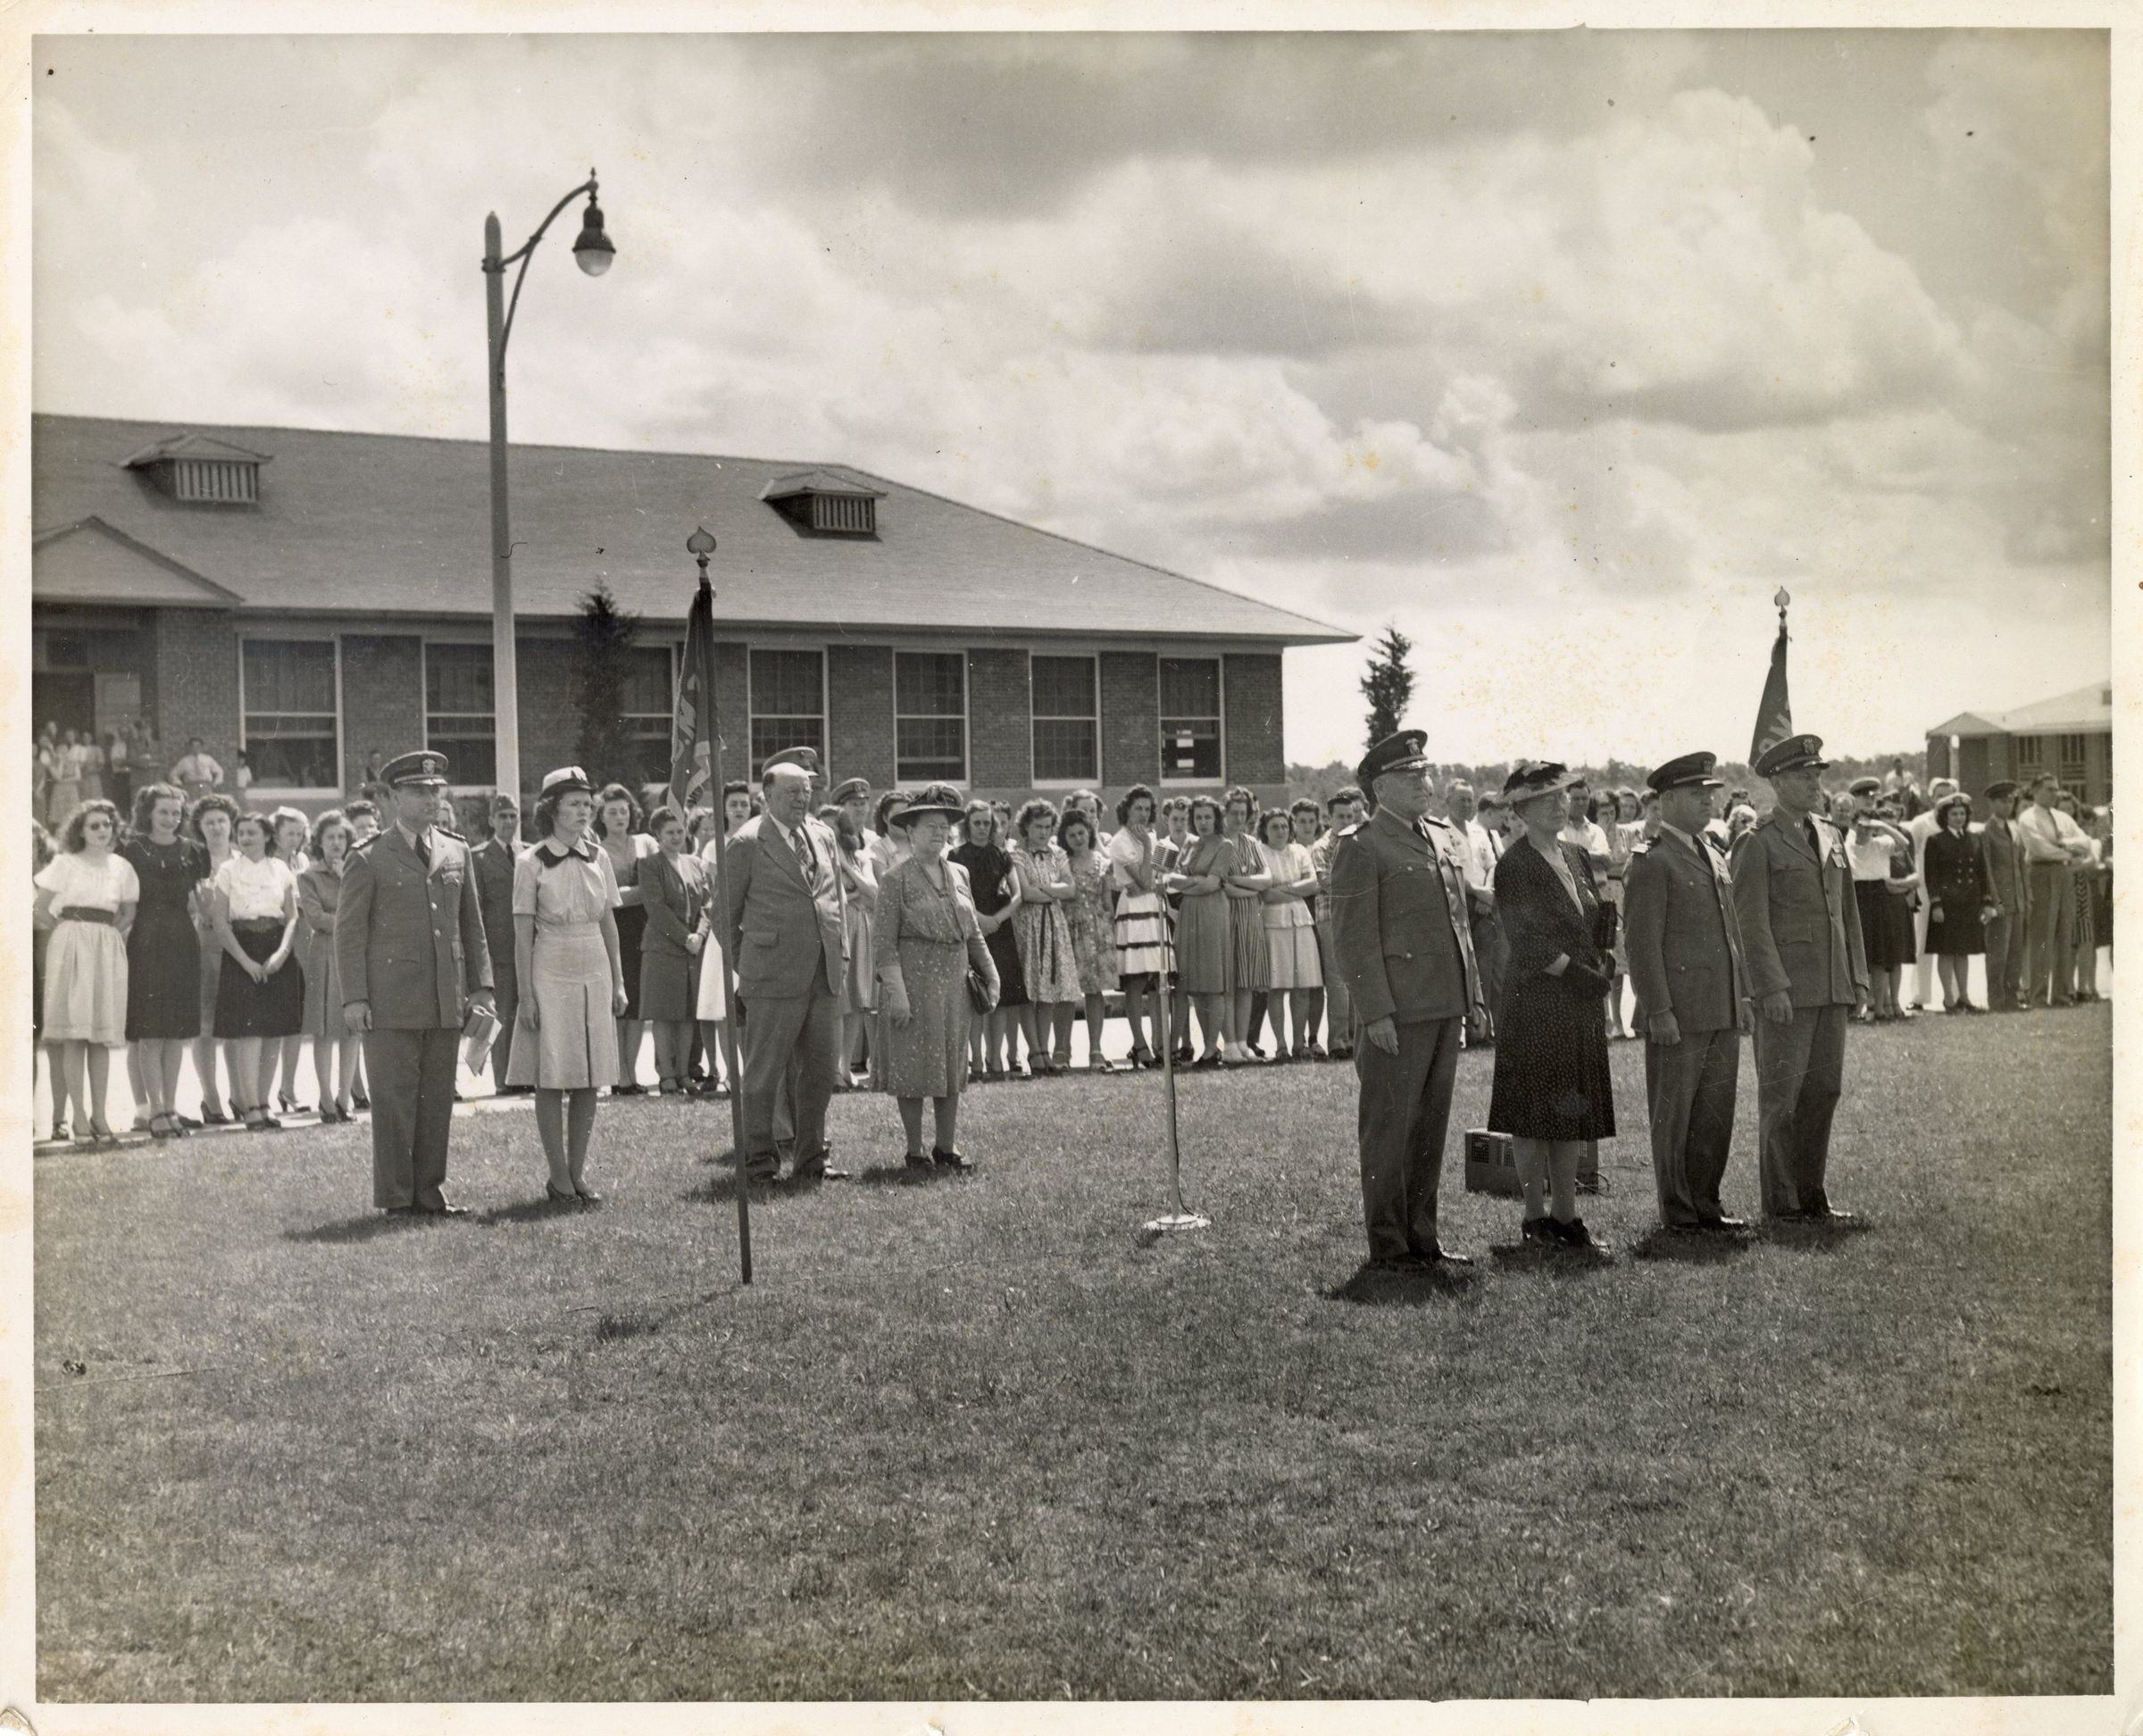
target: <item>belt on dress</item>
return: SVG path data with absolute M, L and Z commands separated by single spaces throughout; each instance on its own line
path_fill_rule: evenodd
M 600 932 L 600 921 L 547 918 L 539 914 L 536 918 L 538 933 Z
M 118 923 L 117 914 L 113 911 L 94 907 L 70 906 L 62 908 L 56 913 L 56 921 L 89 922 L 109 927 L 116 927 Z
M 280 933 L 284 926 L 282 919 L 271 917 L 233 919 L 229 925 L 234 932 L 246 932 L 252 933 L 269 932 Z

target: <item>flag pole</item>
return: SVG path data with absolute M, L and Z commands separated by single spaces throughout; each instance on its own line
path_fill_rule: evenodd
M 687 550 L 695 555 L 698 569 L 696 608 L 706 626 L 696 641 L 697 730 L 708 748 L 709 791 L 715 817 L 715 889 L 722 903 L 713 914 L 713 931 L 721 963 L 724 1019 L 721 1027 L 721 1043 L 730 1086 L 741 1283 L 748 1287 L 753 1281 L 748 1169 L 746 1159 L 743 1085 L 738 1054 L 735 960 L 731 957 L 727 915 L 726 818 L 724 812 L 721 744 L 717 723 L 713 645 L 713 590 L 708 569 L 716 539 L 701 526 L 687 540 Z M 682 793 L 671 792 L 681 805 Z

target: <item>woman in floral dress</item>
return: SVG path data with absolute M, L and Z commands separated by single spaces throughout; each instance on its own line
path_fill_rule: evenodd
M 1079 808 L 1067 806 L 1056 830 L 1059 847 L 1064 854 L 1075 896 L 1063 905 L 1080 981 L 1088 1038 L 1088 1071 L 1108 1072 L 1115 1069 L 1103 1052 L 1106 996 L 1117 991 L 1119 981 L 1114 938 L 1110 864 L 1098 844 L 1092 819 Z

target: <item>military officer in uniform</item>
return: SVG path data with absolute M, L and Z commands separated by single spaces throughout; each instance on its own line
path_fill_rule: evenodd
M 1725 1214 L 1719 1198 L 1735 1121 L 1741 1036 L 1751 1025 L 1748 981 L 1729 869 L 1705 830 L 1722 781 L 1713 775 L 1716 755 L 1700 751 L 1656 767 L 1646 781 L 1657 795 L 1658 834 L 1635 847 L 1625 877 L 1626 948 L 1639 1031 L 1646 1038 L 1645 1064 L 1653 1158 L 1662 1224 L 1670 1230 L 1719 1232 L 1742 1230 L 1744 1223 Z
M 1430 790 L 1423 731 L 1407 730 L 1375 744 L 1357 768 L 1357 780 L 1376 804 L 1371 818 L 1343 830 L 1332 855 L 1330 893 L 1335 958 L 1352 999 L 1358 1034 L 1355 1060 L 1359 1081 L 1358 1138 L 1365 1223 L 1372 1263 L 1384 1268 L 1471 1262 L 1442 1247 L 1438 1236 L 1438 1198 L 1449 1108 L 1463 1030 L 1481 1014 L 1480 989 L 1471 939 L 1464 835 L 1447 820 L 1430 818 Z
M 1776 805 L 1735 847 L 1730 868 L 1751 994 L 1762 1014 L 1755 1026 L 1762 1204 L 1767 1218 L 1822 1223 L 1850 1222 L 1854 1214 L 1831 1205 L 1825 1184 L 1830 1125 L 1841 1088 L 1847 1021 L 1854 1009 L 1867 1003 L 1869 981 L 1849 862 L 1840 833 L 1814 813 L 1821 799 L 1822 742 L 1815 735 L 1796 735 L 1766 748 L 1753 769 L 1772 785 Z
M 335 939 L 348 1028 L 363 1034 L 372 1099 L 374 1204 L 393 1213 L 462 1214 L 443 1194 L 455 1079 L 457 1039 L 473 1006 L 493 1010 L 492 973 L 474 871 L 467 841 L 436 822 L 437 793 L 446 785 L 447 761 L 436 752 L 398 755 L 383 769 L 394 811 L 393 823 L 350 851 Z
M 512 903 L 515 864 L 522 847 L 518 838 L 520 816 L 516 799 L 504 789 L 493 796 L 490 805 L 491 835 L 471 852 L 478 883 L 479 908 L 493 971 L 494 999 L 500 1025 L 490 1049 L 496 1091 L 500 1096 L 529 1095 L 534 1087 L 509 1085 L 506 1081 L 519 1001 Z

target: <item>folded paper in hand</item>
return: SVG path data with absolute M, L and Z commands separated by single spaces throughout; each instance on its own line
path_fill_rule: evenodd
M 480 1072 L 486 1064 L 490 1047 L 499 1028 L 499 1022 L 490 1009 L 477 1005 L 471 1008 L 463 1028 L 464 1062 L 471 1072 Z

